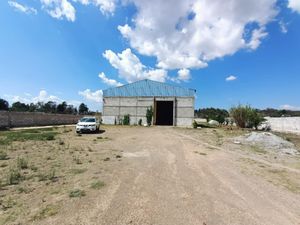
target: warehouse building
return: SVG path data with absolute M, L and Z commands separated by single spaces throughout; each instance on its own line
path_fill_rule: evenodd
M 151 105 L 153 108 L 153 125 L 185 126 L 191 126 L 194 118 L 194 106 L 195 90 L 176 86 L 146 79 L 118 87 L 108 89 L 103 91 L 103 112 L 102 119 L 104 124 L 112 124 L 119 123 L 124 117 L 124 115 L 130 115 L 130 124 L 138 124 L 139 119 L 142 119 L 142 123 L 146 124 L 146 111 Z

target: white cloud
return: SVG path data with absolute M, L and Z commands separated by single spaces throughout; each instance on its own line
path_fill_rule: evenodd
M 147 78 L 158 81 L 164 82 L 167 77 L 167 73 L 168 72 L 163 69 L 155 69 L 149 68 L 142 64 L 139 59 L 136 55 L 132 53 L 131 49 L 128 48 L 121 52 L 122 53 L 117 53 L 117 54 L 110 50 L 106 50 L 103 54 L 103 58 L 104 56 L 116 70 L 117 68 L 119 75 L 119 77 L 125 80 L 130 83 L 139 80 Z
M 287 104 L 280 106 L 281 110 L 282 109 L 295 111 L 300 110 L 300 106 L 294 106 Z
M 237 77 L 232 75 L 231 75 L 227 77 L 226 80 L 227 81 L 233 81 L 237 79 Z
M 50 101 L 57 102 L 62 102 L 63 100 L 56 96 L 52 95 L 48 95 L 47 91 L 43 90 L 42 90 L 38 93 L 40 94 L 36 97 L 34 97 L 30 100 L 35 103 L 38 102 L 46 102 Z
M 102 101 L 103 94 L 102 90 L 98 90 L 94 92 L 93 92 L 89 89 L 87 89 L 83 91 L 79 91 L 78 94 L 84 97 L 86 100 L 98 103 L 101 103 Z
M 188 81 L 190 78 L 190 71 L 187 69 L 180 69 L 178 72 L 178 79 L 184 81 Z
M 116 7 L 116 1 L 118 0 L 74 0 L 72 1 L 79 2 L 84 5 L 92 4 L 99 8 L 99 9 L 102 13 L 103 14 L 109 14 L 113 15 L 114 12 Z
M 281 32 L 285 34 L 286 33 L 288 32 L 287 25 L 289 25 L 284 22 L 285 21 L 280 20 L 279 23 L 280 28 Z
M 208 62 L 214 59 L 223 57 L 227 55 L 231 55 L 242 49 L 247 49 L 254 50 L 259 47 L 263 39 L 267 36 L 266 25 L 274 19 L 277 14 L 276 4 L 276 0 L 245 1 L 237 0 L 227 0 L 229 1 L 217 0 L 213 1 L 209 0 L 175 0 L 171 1 L 151 0 L 127 0 L 126 2 L 133 3 L 137 9 L 137 13 L 131 26 L 127 24 L 117 27 L 124 37 L 129 40 L 131 47 L 135 49 L 141 54 L 148 56 L 153 56 L 157 58 L 157 66 L 164 69 L 199 68 L 206 67 Z
M 37 14 L 37 10 L 35 8 L 29 7 L 25 5 L 23 5 L 15 1 L 8 1 L 9 6 L 10 6 L 16 10 L 27 14 L 32 14 L 36 15 Z
M 75 15 L 76 11 L 72 4 L 67 0 L 41 0 L 42 6 L 48 13 L 48 14 L 54 18 L 58 19 L 62 19 L 65 18 L 69 21 L 75 22 Z
M 99 77 L 103 82 L 104 83 L 110 86 L 119 86 L 123 85 L 123 84 L 113 79 L 111 79 L 107 78 L 105 74 L 102 72 L 98 75 Z
M 288 5 L 288 7 L 294 11 L 298 12 L 299 14 L 300 12 L 300 0 L 289 0 Z
M 54 95 L 49 95 L 46 90 L 41 90 L 37 96 L 32 96 L 31 94 L 27 93 L 23 94 L 27 97 L 23 97 L 18 95 L 5 95 L 6 99 L 7 97 L 10 102 L 17 102 L 17 101 L 28 104 L 30 103 L 45 102 L 51 101 L 58 102 L 62 102 L 63 100 L 58 97 Z

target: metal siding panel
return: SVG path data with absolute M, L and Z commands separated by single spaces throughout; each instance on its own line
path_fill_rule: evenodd
M 136 96 L 140 97 L 163 96 L 168 96 L 172 97 L 176 96 L 181 97 L 193 97 L 195 93 L 195 90 L 185 88 L 181 87 L 173 86 L 172 85 L 150 80 L 142 80 L 133 83 L 121 86 L 122 87 L 111 88 L 103 91 L 103 96 L 106 97 L 132 97 Z

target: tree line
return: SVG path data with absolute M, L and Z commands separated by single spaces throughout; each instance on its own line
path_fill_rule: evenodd
M 222 124 L 227 121 L 225 119 L 231 116 L 233 111 L 232 110 L 236 108 L 236 107 L 234 107 L 228 111 L 226 109 L 212 108 L 206 108 L 195 110 L 195 117 L 198 118 L 203 118 L 207 120 L 207 122 L 210 120 L 215 120 Z M 252 108 L 249 106 L 244 106 L 246 113 L 244 114 L 251 114 L 252 117 L 260 116 L 261 117 L 283 117 L 283 116 L 287 117 L 300 116 L 300 111 L 282 110 L 275 109 L 269 108 L 261 110 L 259 109 Z M 244 108 L 240 106 L 241 107 L 237 107 L 239 109 Z
M 78 108 L 74 107 L 73 105 L 69 105 L 64 101 L 60 103 L 57 103 L 53 101 L 49 101 L 45 103 L 44 102 L 30 103 L 29 104 L 23 103 L 19 101 L 15 102 L 11 105 L 4 99 L 0 99 L 0 110 L 10 111 L 25 112 L 41 112 L 48 113 L 69 114 L 90 114 L 94 113 L 90 111 L 86 104 L 82 103 L 80 104 Z

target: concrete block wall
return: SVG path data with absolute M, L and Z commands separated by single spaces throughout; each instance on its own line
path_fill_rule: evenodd
M 300 134 L 300 117 L 282 117 L 276 118 L 270 117 L 266 117 L 267 121 L 270 125 L 271 126 L 271 130 L 276 131 L 282 132 L 286 132 Z
M 103 110 L 103 114 L 102 119 L 104 124 L 114 124 L 116 119 L 118 124 L 118 119 L 122 119 L 125 115 L 129 114 L 130 116 L 130 123 L 133 124 L 138 124 L 139 119 L 142 119 L 143 124 L 146 123 L 146 116 L 145 118 L 147 108 L 151 106 L 153 106 L 154 98 L 150 97 L 145 98 L 115 97 L 106 97 L 105 99 L 104 97 Z
M 0 128 L 9 127 L 15 127 L 34 126 L 55 125 L 71 124 L 75 124 L 83 116 L 81 115 L 58 114 L 51 114 L 36 112 L 16 112 L 0 111 Z
M 191 126 L 194 118 L 194 98 L 190 97 L 105 97 L 103 104 L 103 114 L 102 118 L 104 124 L 114 124 L 115 120 L 122 119 L 125 115 L 130 114 L 130 124 L 138 124 L 139 119 L 142 119 L 142 124 L 146 123 L 146 111 L 150 106 L 154 107 L 154 101 L 175 101 L 175 125 L 180 126 Z

